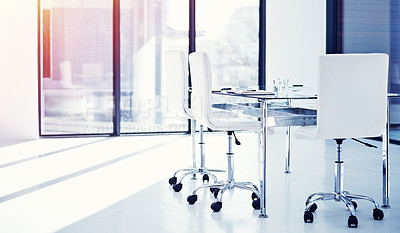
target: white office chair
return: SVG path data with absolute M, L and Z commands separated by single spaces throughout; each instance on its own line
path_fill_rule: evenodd
M 188 74 L 187 70 L 188 68 L 186 55 L 183 51 L 175 50 L 165 52 L 165 68 L 167 80 L 167 95 L 168 111 L 174 113 L 176 117 L 190 119 L 191 121 L 192 149 L 192 168 L 188 168 L 180 169 L 174 172 L 173 176 L 169 179 L 169 183 L 176 192 L 179 192 L 182 188 L 182 182 L 185 177 L 191 175 L 194 179 L 197 174 L 202 174 L 203 182 L 209 182 L 210 177 L 212 177 L 215 183 L 218 181 L 216 176 L 211 172 L 225 172 L 225 170 L 217 169 L 207 169 L 205 165 L 204 145 L 203 136 L 203 126 L 200 126 L 200 167 L 197 167 L 196 162 L 196 147 L 195 149 L 196 122 L 193 116 L 192 110 L 188 106 L 189 95 Z M 184 172 L 178 180 L 177 173 Z
M 226 131 L 228 135 L 228 147 L 227 158 L 228 162 L 227 167 L 227 179 L 224 181 L 219 181 L 218 184 L 207 184 L 197 188 L 188 196 L 187 200 L 189 204 L 194 204 L 197 200 L 196 191 L 203 188 L 210 188 L 216 198 L 216 202 L 212 203 L 211 208 L 214 212 L 218 212 L 222 207 L 222 195 L 227 189 L 239 188 L 252 191 L 253 208 L 258 209 L 260 208 L 260 199 L 259 191 L 256 185 L 250 182 L 236 182 L 234 179 L 234 174 L 232 144 L 232 136 L 235 136 L 236 144 L 240 144 L 236 138 L 234 131 L 239 130 L 255 131 L 260 132 L 260 122 L 255 120 L 243 119 L 226 115 L 217 114 L 213 113 L 211 95 L 211 85 L 212 81 L 210 65 L 208 57 L 204 52 L 195 52 L 190 54 L 189 55 L 190 72 L 192 83 L 192 93 L 193 113 L 197 122 L 204 126 L 214 130 Z
M 313 222 L 313 213 L 317 208 L 316 202 L 322 200 L 332 200 L 344 202 L 350 213 L 348 220 L 348 227 L 358 227 L 358 221 L 355 215 L 357 204 L 353 199 L 362 199 L 370 201 L 375 205 L 373 212 L 373 216 L 375 220 L 381 220 L 384 216 L 383 211 L 379 209 L 379 205 L 371 198 L 363 195 L 353 194 L 343 190 L 343 162 L 341 159 L 341 146 L 343 141 L 347 138 L 373 137 L 383 135 L 386 120 L 388 69 L 388 54 L 332 54 L 321 56 L 319 60 L 319 75 L 317 109 L 317 126 L 308 126 L 299 128 L 296 133 L 296 138 L 307 139 L 334 139 L 337 144 L 337 161 L 335 161 L 335 184 L 334 191 L 329 193 L 313 193 L 307 198 L 304 216 L 304 222 Z

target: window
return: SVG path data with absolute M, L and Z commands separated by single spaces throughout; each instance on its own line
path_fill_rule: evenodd
M 165 92 L 166 80 L 164 76 L 164 72 L 163 60 L 165 51 L 172 49 L 176 49 L 187 51 L 188 45 L 188 13 L 189 8 L 187 0 L 171 0 L 167 1 L 149 0 L 121 0 L 121 120 L 121 133 L 156 132 L 187 131 L 188 127 L 187 119 L 173 117 L 167 110 L 167 101 Z
M 259 1 L 255 0 L 221 0 L 217 1 L 209 0 L 196 1 L 196 32 L 197 30 L 196 39 L 197 51 L 203 51 L 207 52 L 211 60 L 213 75 L 213 86 L 219 86 L 223 87 L 230 86 L 238 86 L 240 82 L 254 87 L 258 85 L 259 37 Z
M 188 32 L 195 27 L 189 28 L 189 14 L 197 14 L 197 50 L 203 50 L 210 54 L 215 73 L 214 78 L 216 86 L 237 84 L 241 81 L 247 82 L 249 86 L 257 86 L 259 77 L 258 73 L 259 51 L 259 1 L 229 0 L 214 1 L 176 0 L 72 0 L 66 1 L 52 0 L 41 0 L 41 76 L 41 95 L 40 136 L 101 134 L 112 135 L 123 133 L 188 132 L 188 120 L 172 117 L 167 108 L 163 61 L 165 50 L 177 49 L 189 52 L 189 47 L 194 45 L 189 43 Z M 118 31 L 113 17 L 119 14 Z M 195 3 L 197 8 L 190 8 L 188 3 Z M 119 54 L 117 62 L 113 54 Z M 113 9 L 118 4 L 119 10 Z M 113 38 L 120 38 L 117 42 Z
M 42 88 L 41 93 L 42 97 L 41 112 L 41 135 L 88 134 L 108 133 L 112 132 L 112 94 L 112 42 L 112 0 L 85 0 L 53 1 L 41 1 L 42 11 L 42 46 L 42 64 L 43 76 L 41 80 Z

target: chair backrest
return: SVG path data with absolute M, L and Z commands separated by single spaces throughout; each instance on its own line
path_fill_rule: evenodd
M 211 103 L 212 105 L 211 92 L 212 78 L 211 73 L 210 62 L 208 57 L 206 53 L 202 52 L 194 52 L 189 55 L 189 63 L 192 85 L 192 108 L 193 114 L 198 122 L 205 126 L 209 126 L 209 119 L 211 112 Z
M 168 111 L 173 113 L 177 115 L 177 117 L 191 117 L 188 108 L 188 97 L 189 99 L 188 90 L 188 73 L 187 71 L 188 67 L 185 53 L 183 51 L 175 50 L 172 50 L 165 52 L 165 69 L 167 81 L 166 83 L 167 87 L 167 95 Z
M 388 72 L 388 62 L 389 58 L 387 54 L 379 54 L 333 54 L 321 56 L 319 62 L 319 70 L 317 110 L 317 130 L 318 138 L 333 138 L 372 137 L 382 135 L 385 126 L 387 113 L 387 94 Z

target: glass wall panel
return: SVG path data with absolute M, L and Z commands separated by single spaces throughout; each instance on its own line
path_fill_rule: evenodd
M 205 51 L 209 56 L 212 67 L 213 79 L 213 87 L 240 86 L 244 88 L 250 87 L 253 88 L 258 86 L 259 33 L 259 0 L 202 0 L 196 2 L 196 51 Z
M 379 1 L 371 0 L 343 0 L 342 6 L 337 9 L 343 13 L 343 19 L 342 24 L 343 32 L 339 32 L 339 35 L 342 35 L 343 53 L 366 53 L 381 52 L 389 54 L 390 58 L 389 73 L 389 92 L 400 93 L 400 16 L 400 3 L 397 1 L 383 0 Z M 400 140 L 400 99 L 393 99 L 390 104 L 390 113 L 391 133 L 390 138 Z
M 90 134 L 112 133 L 113 100 L 112 95 L 112 48 L 113 44 L 112 37 L 112 30 L 113 0 L 47 0 L 41 2 L 42 37 L 41 50 L 42 55 L 41 86 L 41 135 Z
M 189 1 L 185 0 L 121 0 L 121 117 L 121 133 L 156 132 L 187 131 L 187 119 L 177 118 L 167 108 L 168 100 L 166 96 L 166 78 L 164 74 L 164 55 L 165 51 L 173 49 L 183 50 L 187 53 L 188 49 L 189 11 Z
M 167 50 L 178 49 L 188 53 L 189 43 L 189 0 L 119 0 L 120 8 L 120 52 L 119 67 L 120 79 L 120 106 L 114 106 L 113 79 L 113 37 L 119 32 L 113 26 L 113 0 L 41 0 L 41 106 L 41 135 L 109 134 L 188 131 L 188 119 L 177 118 L 174 113 L 169 111 L 166 93 L 166 78 L 164 74 L 164 54 Z M 223 0 L 217 1 L 203 0 L 196 1 L 197 17 L 197 50 L 202 50 L 208 53 L 212 62 L 214 75 L 214 86 L 235 86 L 239 85 L 251 88 L 258 86 L 258 64 L 259 0 Z M 113 120 L 114 110 L 121 117 L 120 132 L 116 132 Z

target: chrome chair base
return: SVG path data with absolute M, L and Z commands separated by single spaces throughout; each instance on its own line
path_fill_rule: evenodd
M 260 194 L 258 189 L 256 185 L 250 182 L 223 181 L 220 181 L 216 184 L 206 184 L 199 187 L 194 190 L 187 198 L 188 203 L 192 205 L 197 201 L 197 196 L 196 192 L 201 189 L 206 188 L 210 188 L 210 190 L 213 194 L 216 199 L 217 200 L 210 205 L 211 209 L 215 212 L 219 212 L 222 207 L 222 197 L 225 191 L 230 190 L 234 188 L 237 188 L 251 191 L 252 193 L 251 197 L 253 201 L 252 204 L 253 208 L 257 210 L 260 209 Z
M 210 188 L 210 190 L 213 194 L 216 199 L 216 201 L 212 203 L 210 207 L 214 212 L 218 212 L 221 210 L 222 206 L 222 197 L 225 191 L 230 190 L 234 188 L 237 188 L 251 191 L 252 193 L 251 197 L 253 201 L 252 204 L 253 208 L 257 210 L 260 209 L 260 194 L 258 189 L 256 185 L 250 182 L 223 181 L 221 181 L 217 183 L 219 184 L 209 184 L 203 185 L 197 188 L 193 191 L 192 195 L 188 196 L 187 200 L 189 204 L 193 204 L 197 201 L 197 197 L 196 193 L 199 189 L 206 188 Z
M 352 227 L 356 228 L 358 225 L 358 220 L 356 216 L 357 203 L 353 200 L 365 200 L 369 201 L 373 203 L 375 207 L 373 210 L 373 217 L 375 220 L 379 220 L 383 219 L 384 215 L 383 211 L 379 209 L 378 203 L 371 198 L 367 196 L 356 194 L 352 194 L 346 191 L 343 191 L 339 193 L 334 192 L 328 193 L 314 193 L 309 196 L 306 201 L 306 205 L 304 213 L 304 222 L 308 222 L 313 223 L 313 215 L 312 213 L 316 211 L 317 207 L 316 202 L 319 201 L 324 201 L 333 200 L 339 202 L 343 202 L 346 206 L 350 214 L 348 221 L 348 227 Z
M 336 139 L 338 156 L 337 161 L 335 161 L 335 191 L 330 193 L 326 193 L 322 192 L 318 193 L 314 193 L 308 196 L 305 205 L 305 209 L 303 218 L 305 223 L 312 223 L 314 219 L 313 214 L 316 210 L 318 208 L 316 202 L 319 201 L 324 201 L 333 200 L 339 202 L 343 202 L 346 206 L 350 214 L 348 221 L 348 227 L 357 228 L 358 226 L 358 220 L 356 216 L 357 203 L 353 200 L 357 199 L 361 200 L 365 200 L 369 201 L 373 203 L 375 207 L 373 210 L 373 217 L 375 220 L 379 220 L 383 219 L 384 215 L 383 211 L 379 207 L 378 203 L 371 198 L 367 196 L 356 194 L 352 194 L 346 191 L 342 191 L 343 189 L 343 180 L 344 164 L 340 157 L 341 153 L 341 145 L 343 141 L 342 139 Z
M 228 131 L 228 139 L 229 151 L 227 154 L 228 165 L 227 172 L 227 179 L 224 181 L 220 181 L 215 184 L 206 184 L 196 188 L 187 198 L 188 204 L 193 205 L 197 200 L 197 196 L 196 192 L 201 189 L 206 188 L 210 188 L 210 191 L 213 193 L 216 200 L 215 202 L 211 204 L 211 209 L 215 212 L 219 212 L 222 207 L 222 197 L 225 191 L 237 188 L 251 191 L 252 193 L 251 197 L 253 201 L 252 205 L 254 209 L 260 209 L 260 193 L 258 187 L 254 183 L 250 182 L 236 182 L 233 177 L 234 173 L 233 161 L 232 144 L 232 136 L 233 132 Z
M 203 182 L 209 182 L 211 176 L 215 184 L 216 183 L 218 182 L 218 178 L 211 172 L 225 172 L 225 170 L 215 169 L 208 169 L 204 167 L 205 168 L 196 168 L 180 169 L 175 172 L 173 176 L 169 180 L 169 184 L 171 185 L 175 192 L 179 192 L 182 188 L 182 182 L 185 177 L 189 175 L 191 175 L 193 180 L 197 179 L 196 174 L 204 175 L 202 177 Z M 177 175 L 180 172 L 184 172 L 180 177 L 178 180 Z
M 195 146 L 195 122 L 193 119 L 192 124 L 191 132 L 192 136 L 192 148 L 193 154 L 192 158 L 193 162 L 193 168 L 180 169 L 174 172 L 173 176 L 169 179 L 169 183 L 172 187 L 175 192 L 179 192 L 182 188 L 183 184 L 181 183 L 186 176 L 191 175 L 193 180 L 197 179 L 196 178 L 196 174 L 200 174 L 203 175 L 202 179 L 204 184 L 205 181 L 209 182 L 211 176 L 215 183 L 217 183 L 218 179 L 212 172 L 225 172 L 225 170 L 217 169 L 207 169 L 205 166 L 205 157 L 204 148 L 205 144 L 203 138 L 203 127 L 201 124 L 199 132 L 200 140 L 199 144 L 200 146 L 200 167 L 196 169 Z M 177 173 L 184 172 L 178 180 Z

